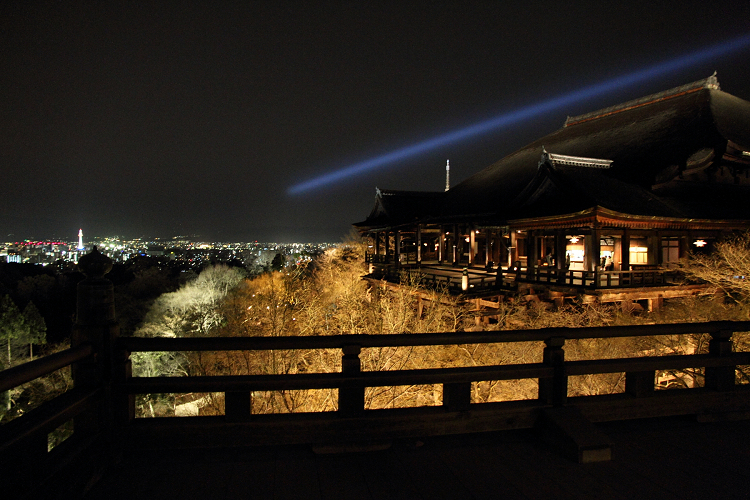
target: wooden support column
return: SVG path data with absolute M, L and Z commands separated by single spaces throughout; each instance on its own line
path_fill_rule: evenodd
M 452 265 L 457 267 L 459 262 L 460 240 L 460 236 L 458 232 L 458 225 L 454 224 L 452 230 L 453 235 L 452 242 L 453 243 L 452 248 Z
M 396 265 L 399 266 L 401 265 L 401 231 L 396 229 L 394 240 L 394 260 Z
M 381 246 L 380 244 L 381 234 L 380 232 L 376 232 L 375 235 L 375 248 L 374 252 L 377 257 L 378 255 L 378 259 L 376 259 L 376 263 L 377 261 L 378 263 L 380 254 Z
M 113 283 L 104 277 L 112 268 L 113 263 L 110 258 L 102 254 L 95 247 L 92 251 L 79 259 L 78 267 L 86 278 L 77 284 L 76 318 L 71 337 L 71 346 L 75 347 L 84 344 L 91 344 L 96 355 L 72 365 L 72 377 L 76 388 L 101 389 L 102 398 L 98 404 L 74 417 L 74 427 L 76 433 L 91 440 L 99 446 L 107 447 L 114 440 L 115 422 L 124 423 L 134 418 L 134 397 L 113 388 L 113 382 L 126 380 L 131 374 L 131 367 L 127 353 L 117 351 L 115 346 L 119 331 L 119 325 L 116 319 L 114 289 Z
M 422 238 L 421 225 L 417 223 L 416 232 L 416 242 L 417 250 L 416 255 L 417 263 L 421 265 L 422 259 Z
M 443 264 L 445 256 L 445 246 L 446 242 L 444 225 L 440 225 L 440 230 L 438 244 L 439 242 L 438 249 L 438 260 L 439 264 Z
M 705 378 L 705 387 L 719 391 L 728 391 L 733 389 L 735 385 L 735 366 L 720 366 L 718 367 L 706 367 Z M 712 334 L 709 343 L 709 355 L 719 357 L 731 355 L 732 351 L 732 331 L 728 330 L 722 330 Z
M 565 404 L 567 400 L 567 391 L 568 379 L 565 373 L 564 360 L 564 352 L 563 347 L 566 339 L 560 337 L 553 337 L 545 341 L 545 347 L 543 353 L 543 363 L 554 368 L 554 374 L 552 378 L 539 378 L 539 391 L 538 395 L 539 399 L 546 403 L 555 406 L 561 406 Z
M 528 279 L 536 280 L 537 276 L 537 262 L 539 258 L 536 231 L 530 230 L 527 233 L 527 273 Z
M 600 266 L 600 231 L 593 227 L 590 234 L 585 236 L 586 270 L 590 271 L 596 271 Z
M 680 238 L 680 257 L 681 259 L 685 258 L 690 251 L 692 247 L 691 246 L 693 243 L 693 232 L 689 230 L 684 238 Z
M 566 266 L 566 259 L 567 239 L 564 230 L 558 229 L 555 230 L 554 239 L 555 266 L 558 278 L 558 283 L 565 283 L 567 271 Z
M 468 258 L 468 262 L 469 266 L 474 264 L 477 248 L 476 235 L 476 231 L 472 229 L 469 229 L 469 239 Z
M 446 411 L 464 411 L 469 410 L 471 402 L 471 382 L 459 382 L 453 383 L 443 384 L 443 406 Z
M 485 244 L 485 267 L 489 268 L 492 263 L 494 263 L 494 236 L 495 232 L 491 229 L 486 229 Z
M 390 262 L 391 258 L 391 240 L 390 231 L 383 231 L 383 233 L 385 241 L 385 261 L 386 263 Z
M 225 392 L 225 418 L 227 422 L 235 422 L 248 421 L 251 417 L 251 406 L 252 408 L 251 392 L 249 391 L 231 391 Z
M 359 384 L 351 383 L 346 383 L 339 388 L 338 411 L 342 416 L 354 416 L 364 411 L 364 387 Z M 342 374 L 347 375 L 358 375 L 361 371 L 361 366 L 359 356 L 361 352 L 361 346 L 357 345 L 348 345 L 343 347 L 342 352 Z
M 626 227 L 623 231 L 621 247 L 621 270 L 626 271 L 630 271 L 630 229 Z
M 566 253 L 567 241 L 564 230 L 557 229 L 556 231 L 555 229 L 554 240 L 555 268 L 559 271 L 563 271 L 565 266 L 566 258 Z
M 655 377 L 655 371 L 646 371 L 644 372 L 626 372 L 626 382 L 625 391 L 626 393 L 635 397 L 645 397 L 654 395 Z
M 659 231 L 655 231 L 654 236 L 654 241 L 655 261 L 654 261 L 657 266 L 662 266 L 663 264 L 662 238 Z

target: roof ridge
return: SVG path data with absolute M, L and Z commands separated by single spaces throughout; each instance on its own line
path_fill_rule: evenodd
M 595 111 L 572 117 L 568 115 L 563 127 L 567 127 L 624 111 L 669 99 L 704 89 L 721 90 L 715 72 L 707 78 L 676 87 L 666 90 Z

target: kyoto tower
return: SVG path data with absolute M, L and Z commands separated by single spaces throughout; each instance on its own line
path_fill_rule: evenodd
M 84 250 L 84 247 L 82 239 L 83 237 L 82 229 L 79 229 L 78 238 L 78 244 L 77 249 L 80 250 Z

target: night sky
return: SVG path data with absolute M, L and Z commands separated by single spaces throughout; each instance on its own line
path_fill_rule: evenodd
M 86 236 L 157 237 L 192 234 L 211 241 L 340 241 L 354 222 L 365 219 L 374 204 L 375 188 L 442 191 L 446 159 L 450 159 L 453 185 L 529 142 L 562 126 L 567 115 L 576 115 L 710 76 L 716 69 L 722 89 L 750 101 L 750 51 L 747 47 L 566 108 L 458 143 L 442 145 L 424 153 L 296 195 L 288 192 L 295 184 L 504 113 L 750 33 L 750 1 L 610 2 L 520 2 L 434 3 L 352 3 L 216 2 L 2 2 L 0 17 L 0 241 L 58 238 L 74 240 L 80 226 Z

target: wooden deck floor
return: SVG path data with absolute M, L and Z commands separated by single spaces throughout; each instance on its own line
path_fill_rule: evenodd
M 704 424 L 690 419 L 661 419 L 603 424 L 598 426 L 614 441 L 614 461 L 579 465 L 567 460 L 539 441 L 535 431 L 514 431 L 466 436 L 427 438 L 418 441 L 394 442 L 389 449 L 353 453 L 317 454 L 308 447 L 249 448 L 226 450 L 161 452 L 157 455 L 146 452 L 124 457 L 121 463 L 110 468 L 88 493 L 87 499 L 141 499 L 146 498 L 217 499 L 253 498 L 266 499 L 646 499 L 750 499 L 750 421 L 728 422 Z

